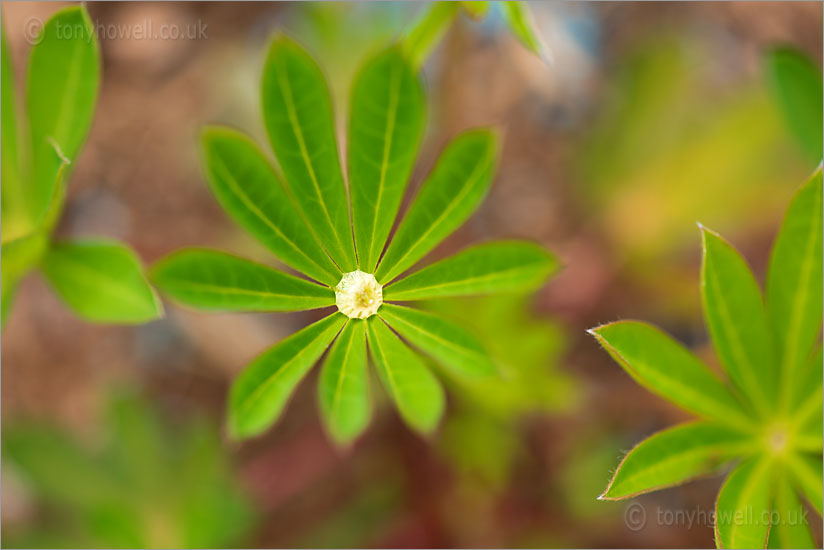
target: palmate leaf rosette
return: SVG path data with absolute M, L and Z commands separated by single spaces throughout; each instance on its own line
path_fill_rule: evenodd
M 615 360 L 641 385 L 701 418 L 657 433 L 627 453 L 601 499 L 616 500 L 679 484 L 726 469 L 731 469 L 716 501 L 715 541 L 719 548 L 811 548 L 814 544 L 803 499 L 822 514 L 822 357 L 820 336 L 822 317 L 822 172 L 821 167 L 797 192 L 790 204 L 772 250 L 764 295 L 743 257 L 719 235 L 701 226 L 703 245 L 701 289 L 705 320 L 724 373 L 723 380 L 675 340 L 650 325 L 635 321 L 623 321 L 600 326 L 590 331 Z
M 207 128 L 202 135 L 203 163 L 212 191 L 229 216 L 271 250 L 277 258 L 305 278 L 218 251 L 192 248 L 176 252 L 155 264 L 151 278 L 165 295 L 184 306 L 216 311 L 294 311 L 338 307 L 336 311 L 279 342 L 255 359 L 234 382 L 229 401 L 229 432 L 240 439 L 263 433 L 278 419 L 294 389 L 325 353 L 318 386 L 319 409 L 330 436 L 341 445 L 350 442 L 365 430 L 372 414 L 367 367 L 369 358 L 402 419 L 417 432 L 429 433 L 438 425 L 445 403 L 443 387 L 419 352 L 460 375 L 470 377 L 495 376 L 497 371 L 475 334 L 447 319 L 409 307 L 404 302 L 442 297 L 530 290 L 542 285 L 558 265 L 555 258 L 537 244 L 507 241 L 482 243 L 403 276 L 471 216 L 486 196 L 495 172 L 499 146 L 495 132 L 482 128 L 458 134 L 445 148 L 388 242 L 426 126 L 426 101 L 421 79 L 401 47 L 392 46 L 366 61 L 352 84 L 347 142 L 348 194 L 341 168 L 331 98 L 323 73 L 309 54 L 286 36 L 276 36 L 271 42 L 262 77 L 263 117 L 279 172 L 251 139 L 231 128 Z

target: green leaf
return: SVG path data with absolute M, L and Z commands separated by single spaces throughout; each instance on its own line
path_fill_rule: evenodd
M 335 305 L 335 294 L 331 289 L 250 261 L 217 251 L 202 249 L 185 249 L 168 256 L 153 266 L 151 279 L 160 289 L 174 299 L 188 306 L 204 309 L 230 311 L 298 311 Z
M 41 266 L 50 283 L 66 304 L 80 317 L 90 322 L 136 324 L 154 320 L 162 315 L 162 305 L 145 279 L 139 259 L 129 247 L 116 242 L 88 240 L 53 243 L 43 258 Z
M 496 367 L 476 337 L 465 329 L 448 321 L 437 315 L 410 308 L 388 304 L 383 304 L 378 314 L 387 324 L 404 338 L 460 375 L 471 377 L 493 376 L 498 372 Z
M 635 446 L 623 459 L 604 493 L 598 499 L 617 500 L 680 484 L 693 478 L 713 473 L 753 443 L 741 433 L 709 421 L 697 421 L 684 424 L 656 433 Z
M 360 70 L 354 81 L 350 103 L 348 154 L 348 171 L 353 214 L 354 233 L 360 269 L 365 272 L 373 273 L 397 213 L 418 149 L 425 125 L 426 105 L 422 83 L 398 48 L 391 48 L 370 59 Z
M 819 343 L 817 351 L 793 382 L 794 388 L 789 401 L 792 405 L 792 425 L 797 427 L 798 436 L 805 439 L 806 445 L 812 445 L 820 451 L 824 441 L 822 434 L 824 430 L 824 389 L 822 382 L 824 375 L 822 368 L 822 348 Z
M 822 460 L 821 456 L 813 457 L 802 455 L 790 455 L 787 461 L 792 475 L 798 486 L 807 499 L 820 515 L 822 514 L 822 487 L 824 483 L 822 475 Z
M 367 319 L 367 334 L 370 351 L 378 371 L 381 381 L 394 402 L 402 418 L 410 427 L 423 433 L 430 433 L 435 429 L 444 411 L 445 401 L 443 388 L 432 373 L 418 356 L 410 349 L 375 315 Z
M 504 17 L 511 31 L 514 35 L 525 47 L 545 60 L 547 59 L 547 54 L 536 31 L 529 8 L 526 2 L 516 1 L 504 1 L 499 3 L 502 5 Z
M 543 248 L 535 244 L 521 241 L 497 241 L 474 246 L 424 268 L 384 288 L 384 300 L 418 300 L 442 297 L 532 290 L 542 285 L 558 266 L 557 260 Z
M 716 376 L 697 358 L 677 342 L 655 327 L 638 321 L 621 321 L 600 326 L 589 331 L 610 354 L 637 382 L 651 391 L 694 413 L 717 420 L 722 423 L 747 429 L 751 423 L 733 396 Z
M 27 81 L 26 103 L 30 125 L 33 177 L 27 199 L 30 219 L 38 223 L 46 213 L 55 194 L 55 175 L 63 161 L 74 162 L 90 129 L 100 82 L 100 52 L 93 24 L 83 6 L 73 6 L 59 11 L 46 22 L 31 53 Z
M 775 491 L 772 525 L 770 530 L 768 548 L 816 548 L 815 543 L 812 537 L 806 511 L 801 502 L 788 476 L 784 474 L 780 478 Z
M 793 381 L 796 372 L 807 358 L 820 331 L 822 320 L 822 287 L 822 170 L 820 166 L 810 180 L 800 188 L 790 204 L 772 250 L 766 281 L 766 298 L 768 314 L 776 344 L 779 370 L 786 381 Z M 789 404 L 790 383 L 785 383 L 782 389 L 782 403 L 785 407 Z
M 452 141 L 440 158 L 433 172 L 423 185 L 420 192 L 399 226 L 378 267 L 376 278 L 383 284 L 390 281 L 409 268 L 465 222 L 485 198 L 493 178 L 498 150 L 497 138 L 490 130 L 478 130 L 464 133 Z
M 419 69 L 425 62 L 457 16 L 459 12 L 459 4 L 455 2 L 430 2 L 422 11 L 421 15 L 402 39 L 401 45 L 410 62 L 415 69 Z M 473 2 L 478 5 L 482 2 Z
M 780 47 L 771 51 L 766 58 L 766 70 L 773 93 L 784 114 L 787 124 L 798 140 L 803 149 L 813 161 L 820 161 L 822 157 L 822 134 L 821 129 L 824 122 L 824 111 L 822 107 L 822 73 L 811 59 L 801 52 L 789 47 Z
M 0 146 L 2 150 L 2 180 L 0 204 L 2 212 L 0 219 L 2 226 L 2 241 L 7 242 L 27 233 L 31 228 L 27 219 L 27 207 L 21 169 L 21 160 L 20 129 L 18 125 L 18 110 L 16 81 L 11 53 L 8 43 L 4 24 L 0 26 L 2 37 L 2 63 L 0 67 L 2 74 L 0 82 L 3 90 L 0 94 L 2 102 L 0 116 L 2 127 L 2 134 L 0 138 Z
M 311 227 L 340 269 L 346 272 L 353 271 L 356 265 L 347 198 L 338 156 L 332 101 L 323 73 L 309 54 L 289 38 L 281 35 L 272 40 L 264 68 L 262 80 L 262 95 L 263 117 L 269 138 L 288 185 Z
M 340 272 L 311 233 L 270 164 L 252 141 L 242 134 L 233 130 L 222 128 L 209 128 L 202 133 L 202 142 L 205 170 L 213 192 L 222 206 L 232 218 L 269 248 L 286 264 L 321 282 L 333 286 L 340 281 Z
M 235 380 L 231 389 L 229 401 L 229 433 L 236 438 L 245 438 L 259 435 L 278 419 L 291 393 L 339 332 L 348 319 L 340 313 L 334 313 L 284 339 L 256 358 Z
M 322 369 L 318 385 L 320 407 L 326 428 L 338 444 L 349 443 L 361 434 L 369 423 L 371 412 L 366 364 L 366 342 L 365 321 L 358 319 L 350 319 L 331 349 Z
M 3 459 L 14 465 L 15 469 L 23 474 L 24 482 L 36 491 L 37 495 L 47 502 L 82 510 L 87 510 L 113 498 L 120 496 L 109 475 L 90 455 L 63 431 L 46 425 L 27 422 L 19 423 L 4 426 L 2 442 Z
M 715 529 L 715 540 L 718 548 L 764 548 L 767 542 L 770 528 L 770 487 L 769 464 L 767 460 L 752 459 L 738 466 L 729 476 L 720 490 L 716 504 Z
M 48 238 L 40 232 L 36 232 L 27 236 L 3 243 L 0 249 L 0 285 L 2 289 L 2 319 L 4 324 L 10 309 L 13 296 L 17 286 L 22 279 L 37 263 L 48 245 Z
M 486 16 L 489 10 L 489 2 L 480 0 L 463 0 L 459 2 L 464 12 L 474 19 L 480 19 Z
M 777 378 L 770 332 L 759 287 L 744 258 L 726 241 L 717 234 L 701 226 L 703 255 L 701 274 L 701 290 L 705 317 L 716 350 L 726 371 L 733 381 L 744 393 L 755 408 L 763 413 L 775 402 Z

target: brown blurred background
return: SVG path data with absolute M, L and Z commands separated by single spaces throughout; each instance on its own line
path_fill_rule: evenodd
M 762 66 L 765 51 L 776 44 L 793 44 L 822 65 L 822 3 L 682 3 L 555 3 L 533 4 L 535 19 L 554 60 L 548 65 L 521 47 L 505 30 L 496 13 L 480 23 L 461 17 L 425 67 L 430 109 L 427 135 L 409 190 L 415 190 L 448 139 L 469 126 L 494 125 L 505 131 L 503 154 L 492 193 L 475 216 L 432 254 L 438 258 L 481 239 L 513 237 L 534 239 L 559 254 L 565 270 L 520 307 L 524 323 L 546 332 L 551 347 L 531 357 L 542 380 L 565 403 L 510 412 L 504 420 L 478 425 L 459 388 L 450 391 L 450 411 L 441 431 L 428 442 L 409 432 L 382 399 L 369 431 L 349 452 L 338 452 L 325 437 L 317 413 L 314 372 L 300 387 L 280 422 L 260 439 L 237 446 L 224 440 L 220 447 L 252 505 L 254 520 L 229 544 L 263 546 L 495 547 L 499 546 L 712 547 L 712 527 L 650 524 L 634 532 L 624 524 L 625 505 L 595 501 L 624 451 L 645 436 L 688 416 L 637 386 L 584 331 L 589 327 L 618 318 L 641 318 L 659 325 L 713 363 L 700 313 L 698 220 L 721 232 L 742 251 L 761 280 L 774 233 L 790 195 L 816 164 L 798 149 L 769 95 Z M 259 77 L 268 36 L 279 29 L 301 41 L 326 69 L 337 103 L 342 144 L 349 80 L 364 54 L 397 35 L 422 7 L 412 3 L 89 3 L 87 7 L 99 27 L 139 25 L 203 25 L 203 38 L 159 40 L 101 36 L 103 80 L 92 131 L 72 176 L 60 234 L 112 236 L 129 242 L 147 264 L 184 245 L 211 246 L 272 263 L 272 258 L 223 214 L 207 187 L 198 161 L 197 136 L 203 124 L 231 124 L 266 144 L 259 113 Z M 112 387 L 134 387 L 166 420 L 203 414 L 221 431 L 228 384 L 245 364 L 269 345 L 313 320 L 315 313 L 226 315 L 194 313 L 166 304 L 166 318 L 138 328 L 92 326 L 74 318 L 37 276 L 21 287 L 2 339 L 2 427 L 33 417 L 59 425 L 82 441 L 94 441 Z M 52 525 L 23 477 L 3 467 L 2 519 L 4 539 Z M 709 479 L 637 498 L 651 519 L 657 510 L 712 510 L 720 479 Z M 2 13 L 20 82 L 29 47 L 22 30 L 30 17 L 47 18 L 60 4 L 3 2 Z M 472 303 L 485 312 L 495 304 Z M 519 347 L 517 333 L 505 345 Z

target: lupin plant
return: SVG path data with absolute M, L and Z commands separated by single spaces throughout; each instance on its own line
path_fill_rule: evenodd
M 474 246 L 398 279 L 468 219 L 487 194 L 495 172 L 499 146 L 495 133 L 487 129 L 465 131 L 449 143 L 387 244 L 424 131 L 427 105 L 421 79 L 400 47 L 394 45 L 368 60 L 357 74 L 351 90 L 347 147 L 348 187 L 341 172 L 330 93 L 321 69 L 307 52 L 286 36 L 273 37 L 261 78 L 263 119 L 282 177 L 251 139 L 231 128 L 207 128 L 202 135 L 203 161 L 212 191 L 227 213 L 273 252 L 284 263 L 312 281 L 214 250 L 190 249 L 175 252 L 154 266 L 152 277 L 159 289 L 176 302 L 200 309 L 230 311 L 295 311 L 336 306 L 338 310 L 279 342 L 254 360 L 234 381 L 229 400 L 229 434 L 241 439 L 263 433 L 279 418 L 292 391 L 331 344 L 320 375 L 317 394 L 324 423 L 331 437 L 341 445 L 352 441 L 367 428 L 371 414 L 367 369 L 367 345 L 380 379 L 406 424 L 421 433 L 435 429 L 444 410 L 444 389 L 414 348 L 463 376 L 494 376 L 497 368 L 473 333 L 441 316 L 393 303 L 444 297 L 535 289 L 550 276 L 558 262 L 537 244 L 513 241 L 491 242 Z
M 809 548 L 814 546 L 801 496 L 822 514 L 822 351 L 820 339 L 822 315 L 822 167 L 793 197 L 772 249 L 764 297 L 744 258 L 724 238 L 702 226 L 703 254 L 700 284 L 705 321 L 725 375 L 721 380 L 703 362 L 657 328 L 635 320 L 606 324 L 590 331 L 615 360 L 641 385 L 702 418 L 652 435 L 632 449 L 621 462 L 601 499 L 616 500 L 671 486 L 734 464 L 718 494 L 715 517 L 715 543 L 721 548 Z
M 50 18 L 35 37 L 28 67 L 24 114 L 19 111 L 13 65 L 4 27 L 2 33 L 2 259 L 2 320 L 5 325 L 15 293 L 23 278 L 38 268 L 57 293 L 76 315 L 90 322 L 133 324 L 155 319 L 162 314 L 161 304 L 146 280 L 139 260 L 132 250 L 122 243 L 99 239 L 55 240 L 53 233 L 64 206 L 68 176 L 88 134 L 92 122 L 100 81 L 100 51 L 95 29 L 84 6 L 64 8 Z

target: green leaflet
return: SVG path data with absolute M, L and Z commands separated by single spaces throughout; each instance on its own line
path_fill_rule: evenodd
M 233 219 L 268 247 L 285 263 L 311 277 L 330 286 L 336 285 L 340 279 L 340 272 L 318 243 L 296 210 L 294 204 L 269 163 L 253 142 L 241 133 L 226 128 L 209 128 L 202 133 L 203 160 L 208 180 L 217 199 Z
M 27 422 L 19 423 L 4 427 L 2 451 L 4 460 L 11 462 L 24 473 L 28 482 L 44 500 L 60 505 L 82 508 L 89 507 L 102 500 L 116 500 L 119 495 L 116 489 L 99 466 L 80 446 L 65 433 L 55 428 Z
M 547 54 L 534 27 L 531 14 L 526 3 L 519 1 L 504 1 L 499 4 L 503 9 L 503 13 L 509 27 L 515 36 L 526 48 L 535 53 L 545 60 L 547 59 Z
M 608 486 L 599 499 L 616 500 L 679 484 L 696 477 L 712 473 L 753 443 L 742 433 L 712 422 L 697 421 L 684 424 L 656 433 L 635 446 L 623 459 Z
M 36 265 L 48 244 L 48 239 L 40 231 L 27 236 L 3 243 L 0 249 L 0 275 L 2 291 L 2 319 L 4 324 L 10 309 L 14 292 L 21 279 Z
M 718 548 L 765 548 L 770 528 L 770 488 L 769 461 L 762 459 L 750 459 L 737 467 L 729 476 L 720 490 L 716 504 L 715 531 L 716 544 Z
M 460 7 L 468 3 L 448 2 L 432 2 L 422 9 L 422 14 L 403 38 L 401 45 L 413 68 L 418 69 L 423 65 L 449 27 L 458 15 Z M 485 4 L 487 3 L 475 2 L 475 4 Z
M 163 292 L 183 304 L 203 309 L 230 311 L 298 311 L 335 305 L 335 294 L 331 289 L 250 261 L 217 251 L 202 249 L 185 249 L 170 255 L 158 262 L 152 269 L 152 280 Z
M 621 321 L 600 326 L 589 331 L 610 354 L 637 382 L 651 391 L 694 413 L 717 420 L 722 423 L 747 428 L 751 423 L 733 396 L 700 360 L 663 332 L 648 324 L 636 321 Z
M 335 337 L 348 319 L 340 313 L 334 313 L 284 339 L 259 356 L 237 377 L 232 385 L 229 401 L 229 433 L 236 438 L 246 438 L 260 434 L 272 425 L 279 417 L 291 393 Z
M 101 241 L 69 241 L 52 244 L 42 260 L 42 268 L 52 286 L 68 306 L 80 317 L 91 322 L 132 324 L 150 321 L 163 315 L 161 303 L 145 279 L 139 260 L 131 249 L 117 242 Z
M 542 284 L 558 267 L 558 261 L 542 247 L 531 243 L 519 241 L 497 241 L 474 246 L 424 268 L 384 288 L 384 300 L 392 301 L 419 300 L 439 297 L 533 290 Z
M 822 371 L 822 349 L 820 343 L 817 351 L 804 367 L 804 369 L 798 372 L 793 382 L 793 392 L 789 402 L 793 404 L 792 424 L 798 428 L 799 436 L 806 439 L 807 445 L 814 444 L 819 453 L 823 444 L 822 437 L 824 418 L 824 388 L 821 383 L 824 375 Z
M 74 162 L 91 126 L 100 80 L 100 56 L 98 43 L 92 22 L 83 6 L 74 6 L 59 11 L 47 21 L 38 38 L 39 42 L 32 48 L 27 77 L 26 104 L 30 126 L 32 165 L 32 177 L 26 199 L 30 220 L 37 224 L 44 217 L 55 194 L 55 175 L 63 161 Z
M 279 35 L 272 40 L 264 68 L 262 80 L 262 100 L 263 118 L 272 147 L 285 176 L 286 182 L 311 227 L 340 269 L 346 272 L 353 271 L 356 265 L 347 198 L 339 161 L 332 103 L 325 79 L 320 69 L 308 53 L 289 38 Z
M 794 134 L 805 152 L 812 161 L 819 162 L 822 158 L 822 124 L 824 120 L 824 112 L 822 108 L 822 74 L 814 62 L 801 52 L 787 47 L 780 47 L 770 51 L 766 58 L 766 71 L 773 93 L 783 112 L 789 128 Z
M 412 428 L 423 433 L 430 433 L 435 429 L 443 413 L 445 404 L 444 391 L 437 379 L 417 355 L 411 350 L 375 315 L 367 319 L 367 335 L 370 351 L 382 382 L 405 422 Z
M 797 495 L 788 475 L 784 473 L 780 477 L 775 489 L 772 518 L 772 523 L 769 535 L 768 548 L 815 548 L 815 543 L 812 537 L 806 511 Z
M 820 166 L 810 180 L 800 188 L 790 204 L 772 250 L 766 281 L 766 303 L 776 345 L 779 370 L 787 381 L 793 380 L 797 371 L 806 359 L 820 331 L 822 319 L 821 303 L 822 299 L 822 170 Z M 785 383 L 782 389 L 782 404 L 785 408 L 789 403 L 790 384 Z
M 27 233 L 30 229 L 27 217 L 27 209 L 22 178 L 21 165 L 20 130 L 18 124 L 18 109 L 16 83 L 11 53 L 6 36 L 5 25 L 0 25 L 2 36 L 2 59 L 0 83 L 2 87 L 0 121 L 2 125 L 2 134 L 0 138 L 0 147 L 2 147 L 2 181 L 0 202 L 2 230 L 2 239 L 4 243 Z
M 797 485 L 810 503 L 821 516 L 822 512 L 822 488 L 824 481 L 822 478 L 822 459 L 820 455 L 816 457 L 801 455 L 790 455 L 787 460 L 791 474 Z
M 703 249 L 703 257 L 701 273 L 701 287 L 705 318 L 716 350 L 727 373 L 748 398 L 755 409 L 766 415 L 771 404 L 775 403 L 777 379 L 770 333 L 760 290 L 754 277 L 742 256 L 727 242 L 717 234 L 701 226 Z
M 369 399 L 368 376 L 366 365 L 366 342 L 365 321 L 350 318 L 332 347 L 322 368 L 318 385 L 319 402 L 323 420 L 328 431 L 338 444 L 347 444 L 360 435 L 368 425 L 372 413 Z
M 462 0 L 460 3 L 461 7 L 468 15 L 474 19 L 480 19 L 486 16 L 489 10 L 489 2 L 482 0 Z
M 495 376 L 497 369 L 475 336 L 467 330 L 436 315 L 415 309 L 384 303 L 378 314 L 387 324 L 404 338 L 460 375 L 467 377 Z
M 376 272 L 376 278 L 382 283 L 389 282 L 412 266 L 467 220 L 485 198 L 493 178 L 498 150 L 497 138 L 490 130 L 477 130 L 464 133 L 453 140 L 441 156 L 429 178 L 425 182 L 415 200 L 396 231 Z
M 348 170 L 352 207 L 354 234 L 360 270 L 369 273 L 374 272 L 399 207 L 418 149 L 425 125 L 426 105 L 422 83 L 399 49 L 395 47 L 382 52 L 367 62 L 356 76 L 351 93 L 348 141 Z

